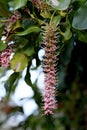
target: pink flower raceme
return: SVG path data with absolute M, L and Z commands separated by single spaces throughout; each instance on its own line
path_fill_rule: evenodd
M 4 67 L 8 67 L 10 64 L 10 58 L 12 51 L 12 47 L 10 45 L 3 51 L 2 52 L 0 56 L 0 65 Z
M 54 109 L 56 108 L 56 104 L 55 95 L 56 95 L 55 88 L 57 79 L 56 76 L 57 78 L 56 73 L 56 69 L 57 53 L 57 46 L 56 48 L 57 38 L 56 27 L 54 23 L 48 23 L 50 24 L 46 24 L 46 26 L 42 29 L 44 29 L 43 36 L 43 43 L 45 47 L 44 46 L 45 54 L 43 58 L 43 69 L 45 76 L 45 81 L 44 79 L 45 87 L 44 97 L 43 101 L 44 99 L 44 104 L 43 108 L 45 112 L 46 115 L 51 114 L 53 114 Z
M 5 30 L 4 30 L 3 34 L 7 36 L 7 38 L 10 32 L 12 33 L 11 30 L 12 32 L 13 26 L 16 22 L 16 21 L 20 21 L 21 19 L 21 15 L 18 11 L 14 11 L 13 13 L 14 14 L 10 16 L 7 23 L 6 24 Z

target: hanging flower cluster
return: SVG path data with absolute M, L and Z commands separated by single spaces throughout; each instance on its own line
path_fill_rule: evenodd
M 21 20 L 21 14 L 18 11 L 15 11 L 13 12 L 13 15 L 10 16 L 10 18 L 8 20 L 7 24 L 6 24 L 5 31 L 2 33 L 5 34 L 6 36 L 8 36 L 12 29 L 13 24 L 18 20 Z M 6 31 L 6 32 L 5 32 Z
M 2 53 L 0 55 L 0 65 L 3 67 L 9 67 L 10 65 L 10 57 L 12 53 L 12 48 L 10 44 L 3 52 L 2 50 Z
M 56 27 L 54 23 L 50 22 L 49 24 L 46 24 L 45 28 L 44 26 L 43 38 L 43 42 L 44 46 L 45 54 L 43 58 L 43 69 L 45 76 L 45 81 L 44 79 L 45 85 L 44 99 L 42 100 L 44 100 L 44 104 L 43 108 L 45 112 L 46 115 L 51 114 L 53 114 L 54 109 L 56 108 L 56 104 L 55 95 L 56 95 L 55 88 L 57 79 L 56 76 L 57 78 L 56 73 L 56 69 L 57 53 L 57 49 L 56 45 L 57 41 L 57 36 Z

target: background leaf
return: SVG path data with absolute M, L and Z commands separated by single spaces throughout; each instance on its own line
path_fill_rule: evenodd
M 79 8 L 74 17 L 73 20 L 72 24 L 73 28 L 81 30 L 87 29 L 87 1 L 83 6 Z
M 36 26 L 31 26 L 33 27 L 30 27 L 24 31 L 22 32 L 18 32 L 16 35 L 20 36 L 27 35 L 34 32 L 38 32 L 36 33 L 40 32 L 40 28 Z
M 0 1 L 0 16 L 7 17 L 10 15 L 10 11 L 9 11 L 7 3 L 3 1 Z
M 31 78 L 30 72 L 29 69 L 30 71 L 31 62 L 32 61 L 30 61 L 27 68 L 26 74 L 24 79 L 26 83 L 30 86 L 32 86 L 32 83 L 30 78 Z
M 26 54 L 19 52 L 21 53 L 16 53 L 13 57 L 13 59 L 11 61 L 11 69 L 12 69 L 16 72 L 20 72 L 21 71 L 26 67 L 28 63 L 28 58 L 24 55 Z
M 87 43 L 87 32 L 85 31 L 78 31 L 78 39 L 82 42 Z
M 68 7 L 70 3 L 70 0 L 58 0 L 59 5 L 58 3 L 58 5 L 54 4 L 56 5 L 51 4 L 54 9 L 59 10 L 66 10 Z M 48 1 L 50 0 L 46 0 Z M 56 2 L 55 1 L 55 3 L 56 3 Z
M 14 0 L 14 10 L 16 10 L 20 8 L 25 6 L 27 2 L 27 0 Z
M 9 97 L 10 94 L 12 90 L 13 92 L 14 87 L 13 87 L 16 81 L 17 79 L 18 81 L 19 73 L 14 72 L 13 74 L 12 72 L 12 74 L 9 78 L 5 83 L 5 84 L 6 91 Z
M 0 41 L 0 51 L 3 51 L 5 48 L 6 50 L 7 44 L 3 43 L 3 41 Z
M 59 15 L 53 17 L 53 22 L 54 22 L 57 27 L 59 23 L 60 23 L 61 17 L 60 15 Z

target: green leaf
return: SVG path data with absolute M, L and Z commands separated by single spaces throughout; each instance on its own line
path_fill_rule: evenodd
M 27 68 L 26 74 L 24 79 L 26 83 L 30 86 L 32 86 L 32 83 L 30 77 L 31 79 L 30 71 L 29 70 L 31 65 L 31 61 L 30 61 Z
M 0 22 L 0 28 L 5 24 L 1 22 Z M 0 18 L 0 20 L 1 20 L 1 19 Z
M 0 28 L 0 37 L 2 37 L 2 33 L 4 29 L 4 26 L 3 26 L 1 27 Z
M 28 18 L 30 19 L 27 18 L 25 19 L 23 19 L 22 24 L 22 28 L 26 29 L 30 27 L 30 26 L 34 26 L 36 22 L 37 21 L 33 21 L 35 20 Z
M 72 24 L 73 28 L 81 30 L 87 29 L 87 1 L 83 6 L 79 8 L 79 9 L 76 13 L 73 19 L 73 20 Z
M 16 44 L 15 45 L 17 49 L 22 48 L 24 48 L 27 44 L 29 42 L 28 39 L 21 37 L 17 37 L 19 36 L 15 37 L 15 42 Z
M 61 17 L 60 15 L 59 15 L 57 16 L 55 16 L 52 21 L 54 22 L 57 27 L 59 23 L 60 23 Z
M 71 1 L 72 0 L 59 0 L 59 4 L 58 9 L 61 10 L 66 10 L 68 7 Z
M 6 82 L 5 85 L 6 91 L 9 96 L 10 94 L 10 93 L 12 90 L 12 88 L 19 75 L 19 73 L 14 72 L 9 78 Z
M 79 30 L 78 35 L 78 39 L 82 42 L 87 43 L 87 32 L 85 31 L 80 32 Z
M 3 43 L 3 41 L 0 41 L 0 51 L 3 51 L 5 48 L 6 50 L 7 44 Z
M 31 33 L 36 32 L 36 33 L 40 32 L 40 28 L 36 26 L 31 26 L 33 27 L 30 27 L 24 31 L 23 32 L 19 32 L 15 35 L 22 36 L 27 35 Z
M 4 1 L 0 1 L 0 16 L 7 17 L 10 15 L 10 10 L 9 12 L 8 7 L 7 3 L 4 3 Z
M 18 20 L 13 24 L 12 29 L 12 31 L 16 29 L 21 27 L 21 24 L 19 20 Z
M 34 48 L 32 47 L 28 47 L 25 51 L 24 49 L 24 53 L 28 56 L 32 56 L 34 53 Z
M 72 34 L 69 27 L 68 29 L 67 27 L 67 29 L 63 34 L 65 40 L 69 40 L 72 36 Z
M 50 3 L 51 6 L 53 7 L 54 9 L 56 9 L 56 10 L 66 10 L 68 7 L 71 1 L 71 0 L 59 0 L 57 1 L 57 0 L 56 1 L 50 0 L 50 1 L 49 0 L 47 0 L 47 3 Z M 51 2 L 50 2 L 51 1 Z
M 24 53 L 19 52 L 14 55 L 12 60 L 11 61 L 11 69 L 12 69 L 16 72 L 21 72 L 25 67 L 26 69 L 26 67 L 28 64 L 28 59 L 25 55 Z
M 14 10 L 16 10 L 20 8 L 25 6 L 27 2 L 27 0 L 14 0 Z
M 51 18 L 51 14 L 47 12 L 41 12 L 40 15 L 44 18 Z

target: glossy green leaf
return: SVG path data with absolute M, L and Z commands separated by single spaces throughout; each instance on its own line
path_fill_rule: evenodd
M 3 51 L 7 46 L 8 45 L 2 42 L 4 41 L 0 41 L 0 51 Z
M 28 59 L 25 55 L 24 53 L 18 52 L 20 53 L 16 53 L 13 57 L 11 61 L 11 69 L 12 69 L 16 72 L 21 72 L 28 64 Z
M 19 32 L 15 35 L 22 36 L 27 35 L 34 32 L 36 33 L 40 32 L 40 28 L 36 26 L 31 26 L 33 27 L 30 27 L 24 31 L 23 32 Z
M 81 30 L 87 29 L 87 1 L 83 6 L 79 8 L 79 9 L 76 13 L 73 19 L 73 20 L 72 24 L 73 28 Z
M 68 7 L 71 1 L 72 0 L 57 0 L 59 1 L 55 0 L 49 0 L 51 1 L 47 0 L 47 3 L 51 3 L 50 4 L 54 9 L 59 10 L 66 10 Z
M 61 17 L 60 15 L 59 15 L 57 16 L 55 16 L 52 21 L 54 22 L 57 27 L 59 23 L 60 23 Z
M 27 2 L 27 0 L 14 0 L 14 10 L 16 10 L 20 8 L 25 6 Z
M 78 39 L 82 42 L 87 43 L 87 32 L 85 31 L 80 32 L 79 30 L 78 35 Z
M 67 9 L 69 5 L 71 0 L 59 0 L 59 4 L 58 9 L 61 10 L 66 10 Z

